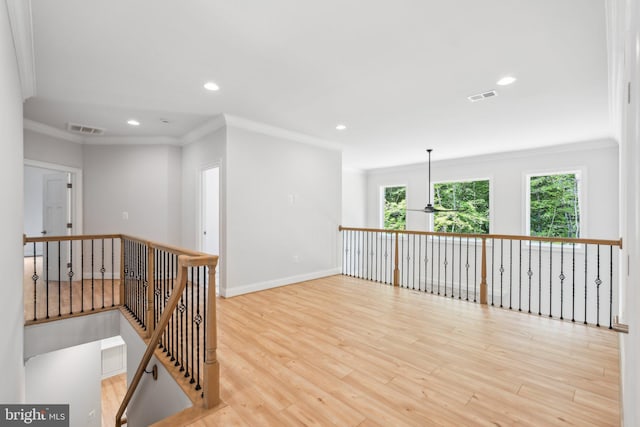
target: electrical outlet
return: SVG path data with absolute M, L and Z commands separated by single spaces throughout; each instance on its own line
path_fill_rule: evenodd
M 124 211 L 122 213 L 122 218 L 123 220 L 127 220 L 129 219 L 129 215 L 128 212 Z

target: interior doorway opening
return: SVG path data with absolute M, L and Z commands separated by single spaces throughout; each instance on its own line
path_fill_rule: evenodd
M 199 250 L 202 252 L 219 256 L 220 252 L 220 167 L 216 165 L 206 167 L 201 170 L 200 183 L 200 203 L 201 209 L 199 233 Z M 216 294 L 219 294 L 219 266 L 216 270 Z

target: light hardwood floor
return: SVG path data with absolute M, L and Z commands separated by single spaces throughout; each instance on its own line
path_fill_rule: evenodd
M 122 373 L 102 380 L 101 388 L 102 390 L 102 427 L 112 427 L 115 423 L 115 417 L 126 391 L 126 373 Z
M 341 276 L 327 278 L 228 299 L 218 299 L 219 331 L 218 356 L 221 368 L 221 397 L 225 404 L 221 410 L 189 425 L 194 427 L 215 426 L 250 426 L 327 425 L 350 426 L 514 425 L 551 426 L 555 425 L 600 426 L 619 426 L 619 356 L 616 332 L 497 309 Z

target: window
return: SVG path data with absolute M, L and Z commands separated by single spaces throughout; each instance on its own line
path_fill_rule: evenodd
M 485 234 L 489 232 L 490 215 L 489 197 L 489 179 L 466 181 L 437 183 L 433 185 L 434 203 L 435 208 L 456 209 L 458 212 L 448 212 L 434 213 L 433 222 L 433 230 L 439 232 Z
M 580 237 L 580 172 L 568 172 L 539 175 L 531 175 L 527 177 L 529 199 L 527 217 L 527 230 L 530 236 L 558 237 L 565 237 L 576 238 Z
M 406 229 L 406 186 L 390 186 L 382 188 L 383 211 L 382 220 L 383 229 L 402 230 Z

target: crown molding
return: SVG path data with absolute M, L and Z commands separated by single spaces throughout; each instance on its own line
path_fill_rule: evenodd
M 23 101 L 36 95 L 35 57 L 33 42 L 32 14 L 31 9 L 31 0 L 7 0 L 6 2 L 17 62 Z
M 192 130 L 179 139 L 182 145 L 186 145 L 197 141 L 205 136 L 214 132 L 226 126 L 226 124 L 224 115 L 220 114 L 215 116 L 201 125 Z
M 138 137 L 128 136 L 116 136 L 108 137 L 93 136 L 82 139 L 86 145 L 171 145 L 178 146 L 182 145 L 180 140 L 174 137 L 160 136 L 142 136 Z
M 38 122 L 24 118 L 23 121 L 23 129 L 31 131 L 49 136 L 58 139 L 60 139 L 76 143 L 83 143 L 84 139 L 82 136 L 73 134 L 63 130 Z
M 300 143 L 316 146 L 327 149 L 342 151 L 342 145 L 336 142 L 322 139 L 270 125 L 253 121 L 240 117 L 224 114 L 226 125 L 237 128 L 270 136 L 281 138 Z

